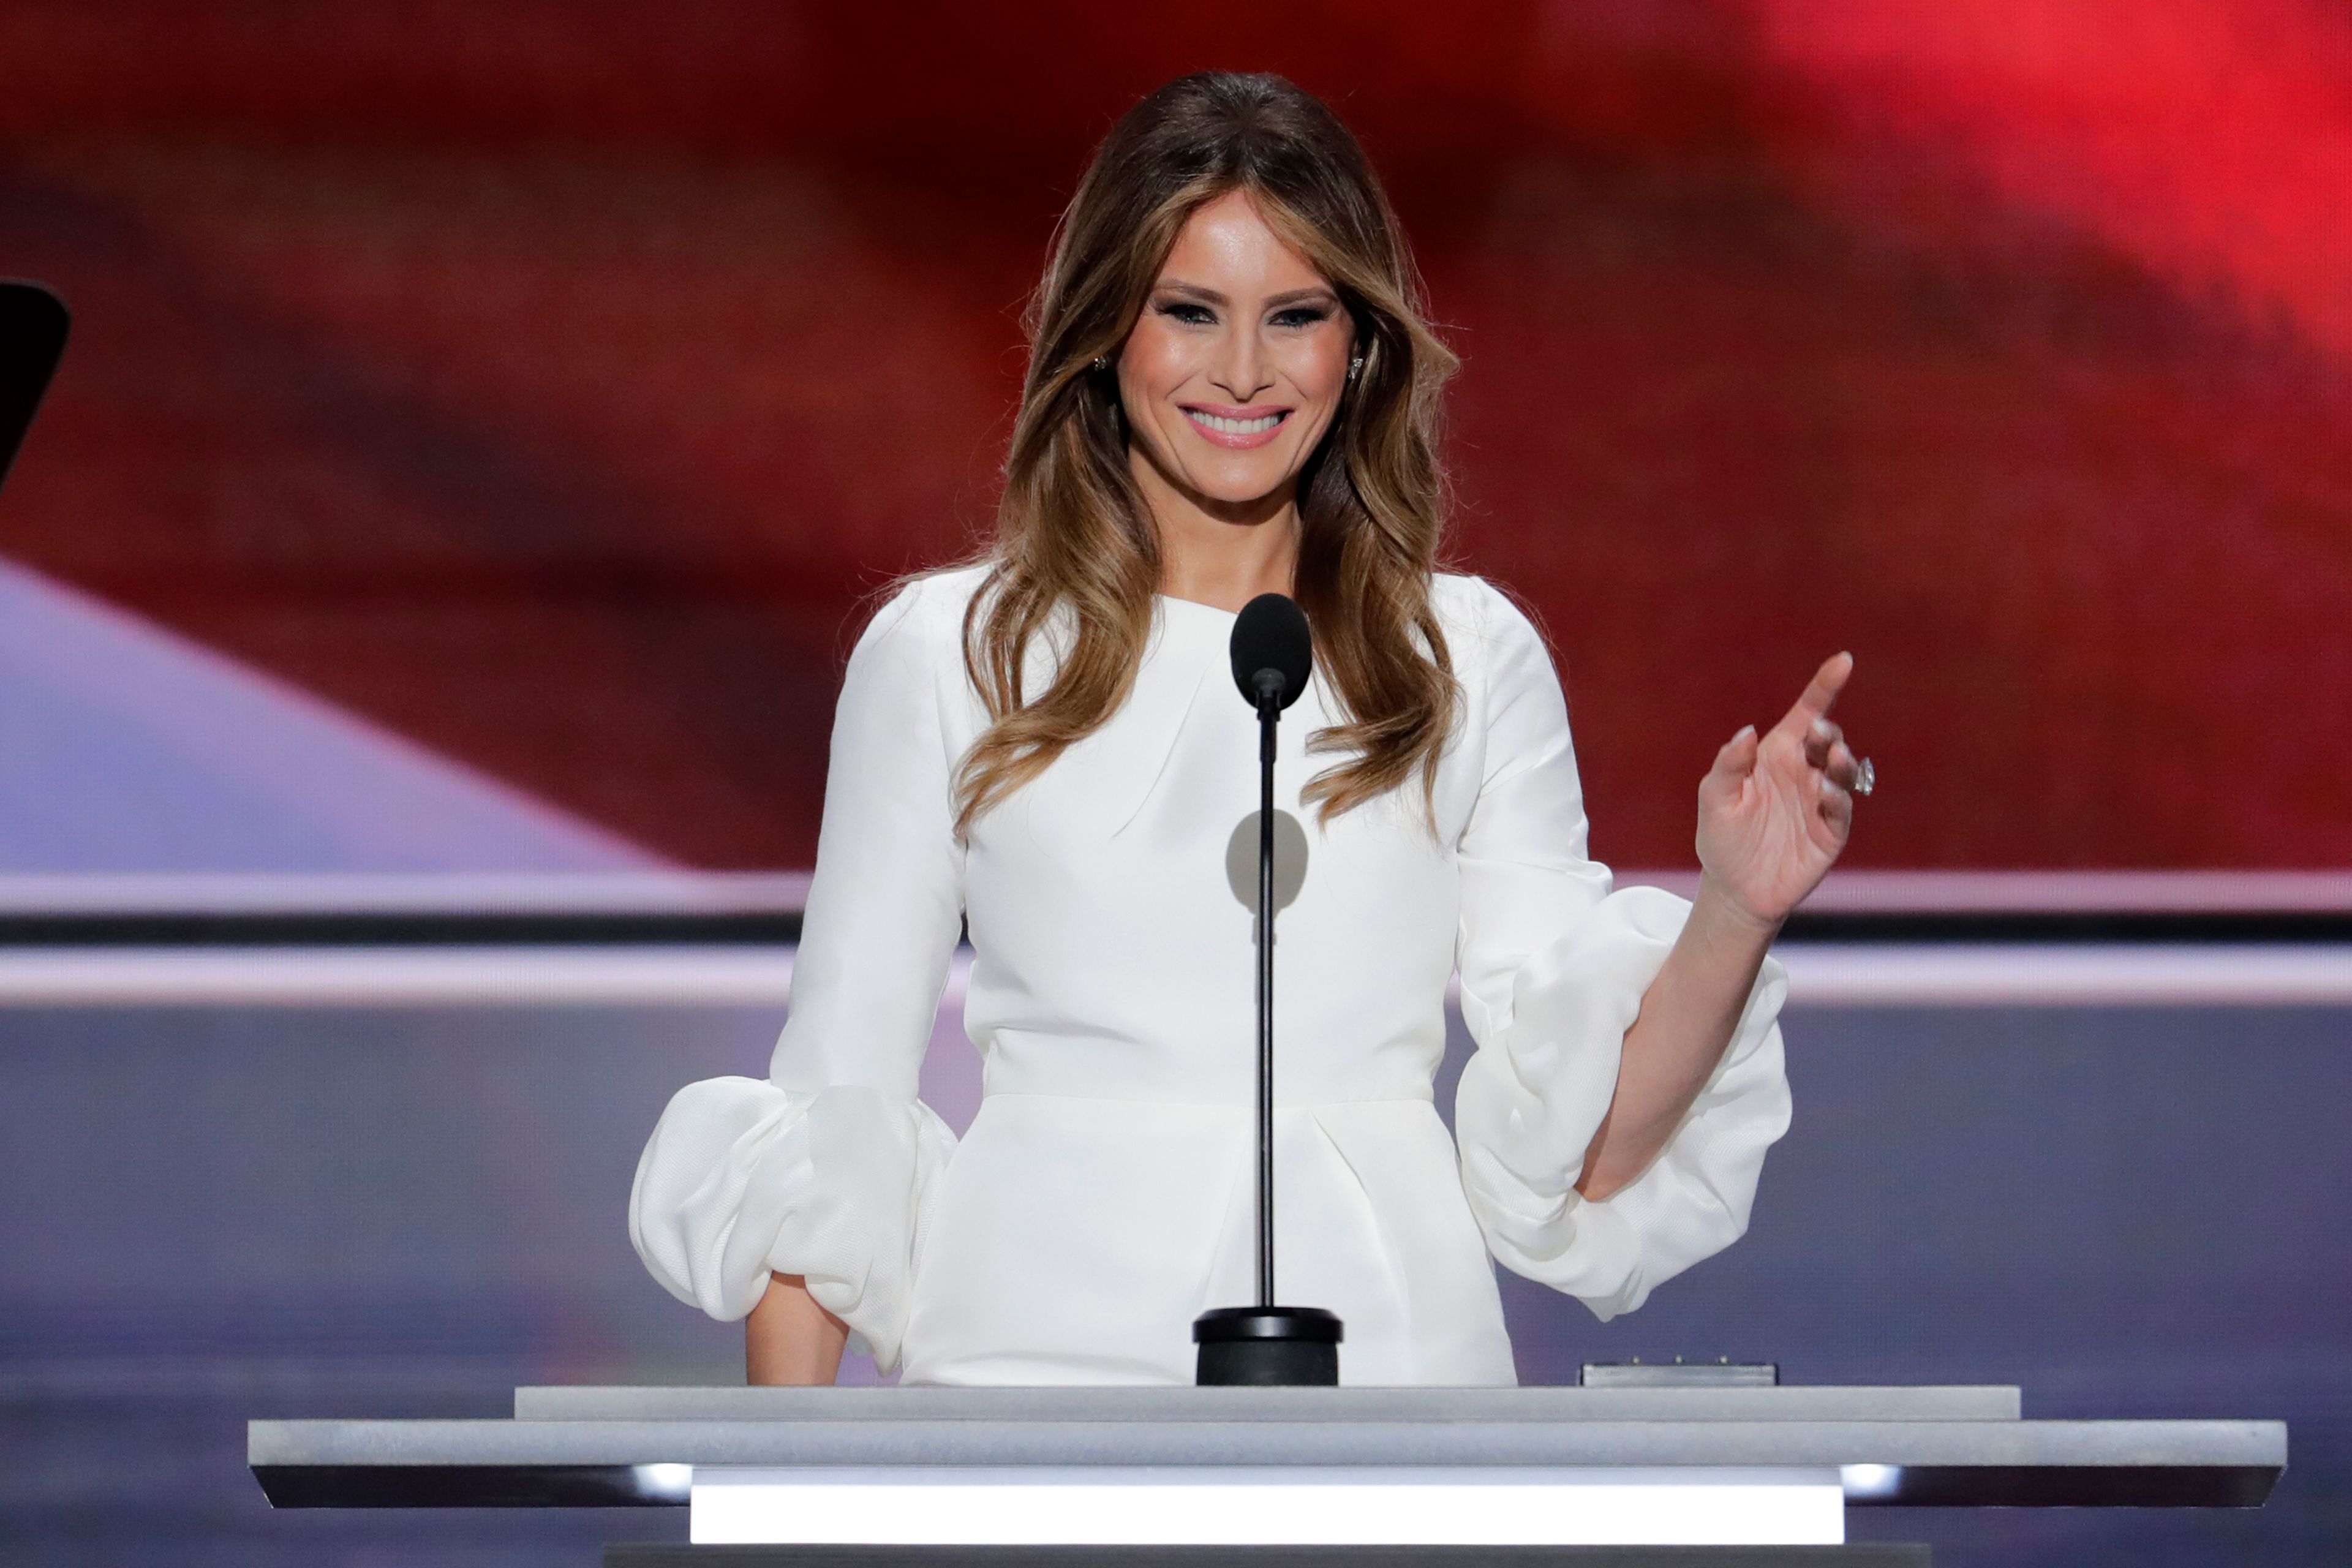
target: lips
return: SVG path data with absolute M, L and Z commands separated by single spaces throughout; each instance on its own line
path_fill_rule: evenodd
M 1231 449 L 1244 450 L 1262 447 L 1274 439 L 1291 412 L 1288 408 L 1258 406 L 1245 407 L 1187 405 L 1181 409 L 1197 432 L 1213 443 Z

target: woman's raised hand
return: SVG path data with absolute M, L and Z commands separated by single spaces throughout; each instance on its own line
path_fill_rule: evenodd
M 1853 812 L 1853 792 L 1862 766 L 1828 713 L 1853 669 L 1853 656 L 1842 652 L 1824 662 L 1790 711 L 1760 739 L 1750 724 L 1722 748 L 1700 787 L 1696 846 L 1704 874 L 1738 910 L 1760 923 L 1776 926 L 1817 886 L 1847 842 Z

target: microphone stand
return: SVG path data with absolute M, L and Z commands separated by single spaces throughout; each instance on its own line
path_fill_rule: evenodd
M 1277 729 L 1281 710 L 1281 678 L 1273 671 L 1261 671 L 1256 679 L 1259 727 L 1260 794 L 1257 900 L 1255 926 L 1256 954 L 1258 1244 L 1257 1248 L 1258 1306 L 1265 1310 L 1275 1308 L 1273 1053 L 1275 868 L 1274 786 Z
M 1277 729 L 1288 681 L 1278 669 L 1259 670 L 1252 681 L 1259 721 L 1260 809 L 1256 913 L 1257 1306 L 1211 1310 L 1195 1320 L 1193 1335 L 1199 1347 L 1196 1383 L 1202 1384 L 1336 1386 L 1342 1321 L 1328 1310 L 1276 1306 L 1275 1263 L 1273 1045 L 1275 874 L 1275 767 Z

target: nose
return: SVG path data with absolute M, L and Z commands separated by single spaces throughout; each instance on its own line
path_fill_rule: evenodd
M 1265 356 L 1255 321 L 1236 324 L 1223 335 L 1209 377 L 1211 384 L 1225 393 L 1237 405 L 1245 405 L 1260 393 L 1270 389 L 1272 383 L 1265 374 Z

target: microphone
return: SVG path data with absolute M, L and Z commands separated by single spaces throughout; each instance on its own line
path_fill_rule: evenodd
M 1270 697 L 1278 712 L 1294 705 L 1307 686 L 1312 668 L 1312 637 L 1307 618 L 1295 601 L 1284 595 L 1268 593 L 1252 599 L 1239 613 L 1231 635 L 1230 654 L 1234 679 L 1243 697 L 1262 710 Z
M 1273 1160 L 1273 1071 L 1274 770 L 1278 718 L 1306 689 L 1312 669 L 1312 633 L 1303 611 L 1286 595 L 1266 593 L 1242 608 L 1231 635 L 1230 654 L 1236 687 L 1260 716 L 1260 789 L 1258 889 L 1255 926 L 1257 984 L 1257 1306 L 1211 1310 L 1195 1320 L 1192 1334 L 1198 1348 L 1197 1384 L 1335 1385 L 1338 1382 L 1338 1346 L 1343 1337 L 1340 1319 L 1323 1309 L 1276 1306 L 1275 1284 Z

